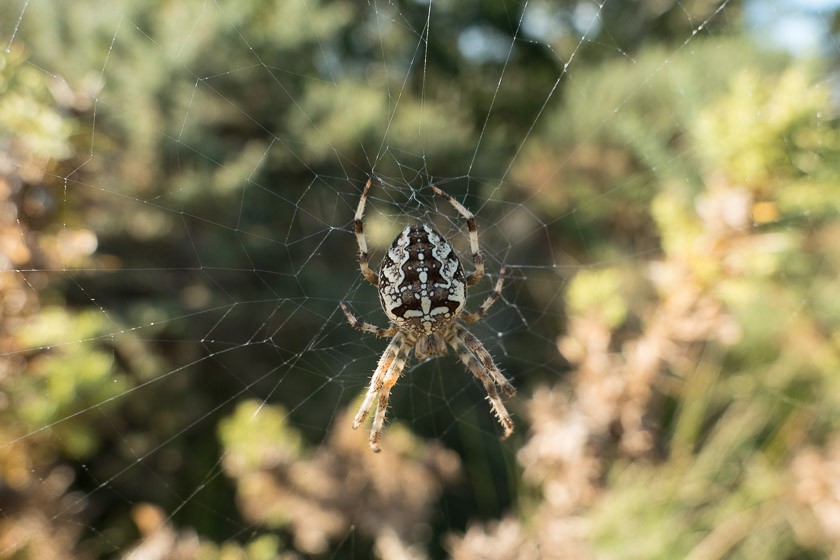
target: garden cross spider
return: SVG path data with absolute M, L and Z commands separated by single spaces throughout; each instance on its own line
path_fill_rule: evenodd
M 362 274 L 378 291 L 382 307 L 392 324 L 387 329 L 357 320 L 342 301 L 340 305 L 350 324 L 356 329 L 383 337 L 393 337 L 383 353 L 373 374 L 364 400 L 353 422 L 354 430 L 365 420 L 377 395 L 378 399 L 370 436 L 370 447 L 378 453 L 390 392 L 405 367 L 411 348 L 419 360 L 446 353 L 448 343 L 469 371 L 482 382 L 488 398 L 504 430 L 503 440 L 512 433 L 514 425 L 496 389 L 496 385 L 510 397 L 517 391 L 498 368 L 487 350 L 457 319 L 470 323 L 480 320 L 500 295 L 504 273 L 503 266 L 493 290 L 475 313 L 465 312 L 466 288 L 477 283 L 484 276 L 484 264 L 479 248 L 475 216 L 448 194 L 435 186 L 430 187 L 444 198 L 467 220 L 474 272 L 465 276 L 463 268 L 453 248 L 443 237 L 428 225 L 407 226 L 396 238 L 384 257 L 378 275 L 369 268 L 369 258 L 362 220 L 371 180 L 368 180 L 358 204 L 355 216 L 355 232 L 360 253 L 360 266 Z

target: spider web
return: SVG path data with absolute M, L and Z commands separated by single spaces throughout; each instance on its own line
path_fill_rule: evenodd
M 479 557 L 464 534 L 473 524 L 497 520 L 549 500 L 536 489 L 566 468 L 558 463 L 537 474 L 529 450 L 549 416 L 574 407 L 574 372 L 591 370 L 598 330 L 607 325 L 608 364 L 657 317 L 669 317 L 667 307 L 640 307 L 661 286 L 641 285 L 685 238 L 675 221 L 718 175 L 703 175 L 698 160 L 746 161 L 745 152 L 715 153 L 707 138 L 732 135 L 726 123 L 701 128 L 721 98 L 744 108 L 730 127 L 759 135 L 778 132 L 745 112 L 774 75 L 795 93 L 833 91 L 834 75 L 802 60 L 810 47 L 826 60 L 840 53 L 827 8 L 734 2 L 539 2 L 464 3 L 442 2 L 155 2 L 14 0 L 1 9 L 4 82 L 3 142 L 5 271 L 4 387 L 0 507 L 11 523 L 0 535 L 0 557 L 189 557 L 205 553 L 269 559 L 282 551 L 334 558 L 377 557 Z M 468 291 L 471 311 L 489 295 L 503 265 L 507 271 L 502 295 L 482 321 L 469 325 L 519 391 L 509 404 L 517 429 L 504 444 L 480 383 L 451 355 L 408 365 L 391 396 L 382 455 L 369 452 L 366 429 L 348 429 L 386 342 L 351 329 L 338 306 L 343 300 L 361 320 L 386 327 L 376 292 L 360 274 L 352 218 L 366 179 L 374 178 L 364 221 L 374 269 L 396 234 L 410 223 L 432 223 L 471 269 L 465 220 L 428 185 L 445 189 L 475 214 L 488 277 Z M 809 152 L 782 129 L 786 156 L 798 169 L 788 207 L 757 186 L 747 203 L 723 186 L 696 204 L 704 221 L 724 224 L 700 238 L 759 238 L 768 245 L 732 253 L 731 259 L 784 253 L 782 233 L 820 238 L 837 209 L 829 172 L 806 157 L 830 158 L 835 147 L 819 136 Z M 635 400 L 620 406 L 624 419 L 605 419 L 602 439 L 622 440 L 613 451 L 634 458 L 657 455 L 650 437 L 678 441 L 688 429 L 675 420 L 674 374 L 657 378 L 662 422 L 629 435 Z M 760 328 L 761 319 L 734 325 L 729 311 L 704 333 L 665 338 L 687 362 L 707 364 L 693 349 L 717 339 L 733 345 L 738 330 Z M 826 301 L 836 272 L 836 254 L 806 262 Z M 805 100 L 816 129 L 834 128 L 831 102 Z M 772 390 L 804 418 L 815 407 L 787 385 Z M 802 444 L 831 429 L 804 421 L 791 440 Z M 809 292 L 800 309 L 782 306 L 786 320 L 824 300 Z M 836 336 L 836 313 L 826 310 L 815 322 Z M 801 278 L 783 270 L 780 284 L 798 295 Z M 516 533 L 516 546 L 548 542 Z M 712 318 L 685 311 L 692 327 Z M 800 88 L 791 68 L 809 68 Z M 738 169 L 749 185 L 759 167 Z M 797 25 L 773 26 L 784 11 Z M 630 270 L 633 286 L 610 275 Z M 566 417 L 551 429 L 568 437 Z M 731 217 L 746 203 L 750 220 Z M 769 28 L 781 44 L 766 45 Z M 545 446 L 562 455 L 562 441 Z M 790 46 L 801 59 L 777 51 Z

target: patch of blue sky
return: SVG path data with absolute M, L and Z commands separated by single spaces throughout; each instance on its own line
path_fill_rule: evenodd
M 834 11 L 840 8 L 840 0 L 749 0 L 745 7 L 746 22 L 754 36 L 771 48 L 782 48 L 799 57 L 806 57 L 818 55 L 827 49 L 836 50 L 837 38 L 832 36 L 830 26 Z

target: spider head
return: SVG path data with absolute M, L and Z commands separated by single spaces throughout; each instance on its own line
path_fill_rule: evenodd
M 463 268 L 453 248 L 441 235 L 426 224 L 406 227 L 394 241 L 383 259 L 379 275 L 379 295 L 382 306 L 389 319 L 401 328 L 419 335 L 429 335 L 451 325 L 462 311 L 466 301 L 466 284 Z
M 447 350 L 445 341 L 439 333 L 431 333 L 433 334 L 421 336 L 417 341 L 415 347 L 415 355 L 418 360 L 422 361 L 429 358 L 446 354 Z

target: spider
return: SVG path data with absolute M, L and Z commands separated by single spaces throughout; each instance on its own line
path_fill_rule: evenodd
M 477 283 L 484 276 L 484 262 L 479 250 L 477 229 L 474 215 L 448 194 L 435 186 L 431 186 L 433 191 L 447 200 L 467 221 L 474 271 L 466 276 L 457 255 L 449 243 L 427 224 L 408 226 L 396 237 L 383 259 L 378 275 L 371 270 L 362 219 L 371 183 L 368 179 L 359 201 L 355 216 L 355 233 L 360 253 L 359 261 L 362 274 L 378 291 L 380 302 L 392 324 L 386 329 L 358 320 L 341 301 L 341 307 L 351 326 L 361 331 L 383 337 L 392 337 L 379 361 L 362 404 L 354 419 L 353 428 L 358 428 L 368 415 L 374 400 L 378 399 L 370 436 L 370 447 L 378 453 L 390 392 L 405 367 L 412 347 L 419 361 L 445 354 L 449 344 L 469 371 L 482 382 L 488 399 L 504 430 L 503 440 L 513 432 L 514 424 L 497 391 L 496 385 L 510 397 L 517 391 L 498 368 L 487 350 L 458 320 L 472 323 L 482 318 L 500 295 L 504 274 L 503 266 L 493 290 L 476 312 L 465 312 L 466 288 Z

